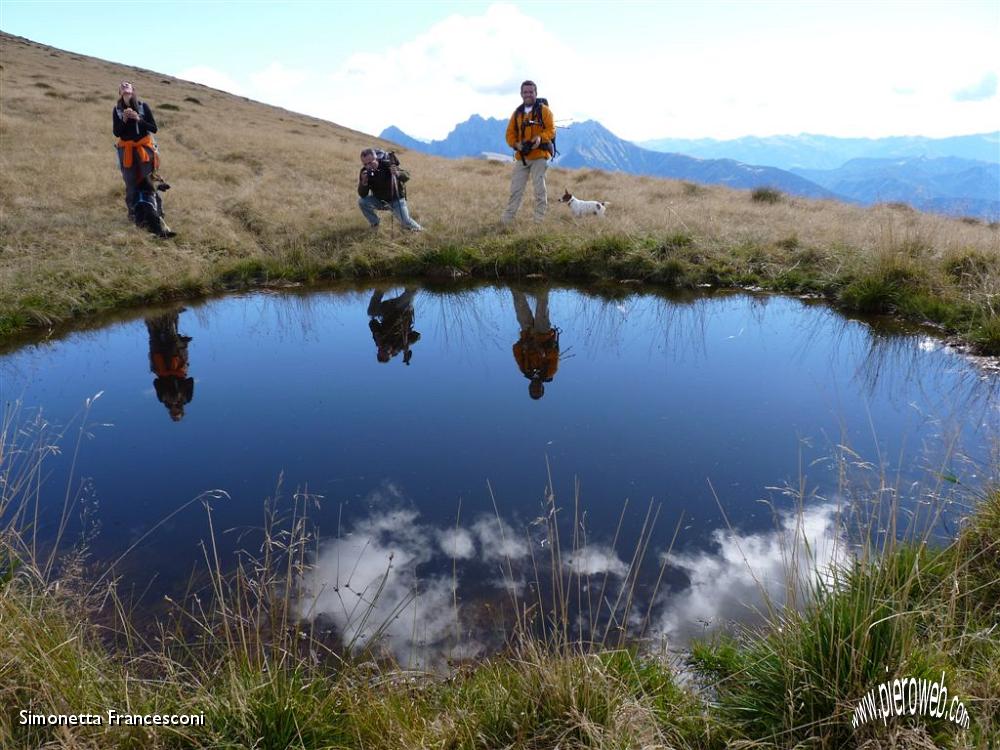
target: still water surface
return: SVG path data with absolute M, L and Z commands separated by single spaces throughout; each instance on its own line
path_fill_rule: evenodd
M 306 490 L 319 500 L 310 513 L 322 541 L 303 614 L 321 615 L 352 636 L 353 593 L 381 587 L 385 612 L 403 612 L 407 624 L 387 630 L 388 642 L 401 656 L 439 642 L 456 629 L 455 602 L 498 601 L 534 581 L 532 557 L 548 558 L 551 543 L 546 488 L 556 495 L 566 570 L 624 585 L 636 545 L 645 540 L 645 570 L 637 584 L 649 600 L 624 617 L 634 625 L 648 613 L 651 629 L 683 637 L 705 624 L 737 617 L 758 586 L 745 570 L 752 558 L 758 578 L 776 577 L 796 529 L 816 540 L 833 538 L 837 511 L 884 475 L 908 512 L 942 510 L 936 533 L 953 532 L 958 509 L 935 505 L 943 487 L 983 485 L 998 427 L 997 379 L 924 333 L 845 319 L 817 302 L 749 294 L 603 297 L 560 288 L 429 290 L 396 288 L 234 296 L 180 308 L 165 308 L 101 329 L 23 348 L 0 358 L 4 402 L 22 401 L 22 417 L 38 409 L 54 425 L 68 425 L 96 393 L 72 479 L 70 474 L 76 425 L 50 465 L 43 496 L 42 537 L 53 532 L 67 487 L 77 500 L 69 536 L 81 534 L 80 507 L 89 508 L 91 558 L 104 565 L 141 541 L 115 568 L 146 599 L 177 591 L 200 560 L 208 526 L 205 506 L 191 498 L 219 489 L 209 504 L 224 560 L 238 547 L 254 548 L 268 498 L 282 477 L 283 496 Z M 808 494 L 804 512 L 792 518 L 790 487 Z M 655 597 L 651 584 L 665 558 L 670 564 Z

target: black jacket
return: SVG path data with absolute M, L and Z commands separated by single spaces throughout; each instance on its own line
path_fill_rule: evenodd
M 398 188 L 398 195 L 393 195 L 391 173 L 387 165 L 380 162 L 378 168 L 373 176 L 369 177 L 367 185 L 361 185 L 360 178 L 366 169 L 362 168 L 359 173 L 358 193 L 360 197 L 365 197 L 370 193 L 382 201 L 390 202 L 395 199 L 406 197 L 405 187 L 404 183 L 409 180 L 409 174 L 404 170 L 397 167 L 398 174 L 396 180 Z
M 124 107 L 119 99 L 113 111 L 113 134 L 123 140 L 132 141 L 140 140 L 148 134 L 157 132 L 157 127 L 152 110 L 146 102 L 139 102 L 139 107 L 137 111 L 140 117 L 138 121 L 128 121 L 124 119 Z

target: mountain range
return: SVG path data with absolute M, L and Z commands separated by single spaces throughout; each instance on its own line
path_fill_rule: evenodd
M 766 186 L 804 197 L 844 199 L 831 191 L 801 176 L 773 167 L 747 165 L 733 159 L 702 159 L 680 154 L 662 153 L 643 148 L 617 137 L 597 121 L 586 121 L 559 128 L 557 135 L 557 146 L 560 153 L 556 165 L 567 168 L 593 168 L 721 185 L 745 189 Z M 508 152 L 505 141 L 506 120 L 475 115 L 460 124 L 443 140 L 424 142 L 411 137 L 395 126 L 384 129 L 379 137 L 420 152 L 452 158 L 475 157 L 500 151 Z
M 843 138 L 813 134 L 783 135 L 764 137 L 749 136 L 730 140 L 665 138 L 638 142 L 641 147 L 663 152 L 680 153 L 707 159 L 728 158 L 749 163 L 767 164 L 783 169 L 836 169 L 853 159 L 901 159 L 954 157 L 991 163 L 1000 163 L 1000 130 L 995 132 L 935 139 L 919 136 L 903 136 L 880 138 Z
M 928 158 L 916 157 L 899 159 L 879 158 L 852 159 L 835 170 L 796 169 L 792 171 L 837 193 L 867 204 L 879 202 L 905 202 L 917 209 L 952 215 L 977 217 L 992 221 L 1000 217 L 1000 164 L 953 157 Z
M 560 155 L 556 164 L 568 168 L 586 167 L 744 188 L 768 186 L 796 195 L 815 198 L 831 198 L 868 205 L 880 202 L 903 202 L 921 210 L 994 221 L 1000 218 L 1000 132 L 936 139 L 915 136 L 874 139 L 850 139 L 816 135 L 749 137 L 730 141 L 661 139 L 639 145 L 620 139 L 595 120 L 558 128 L 557 139 Z M 384 129 L 380 137 L 421 152 L 453 158 L 478 157 L 504 150 L 506 120 L 473 115 L 441 140 L 426 142 L 411 137 L 395 126 Z

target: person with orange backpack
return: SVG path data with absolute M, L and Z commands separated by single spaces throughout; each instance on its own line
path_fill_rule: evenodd
M 547 195 L 545 176 L 549 159 L 555 156 L 555 130 L 554 119 L 546 99 L 537 97 L 537 86 L 532 80 L 526 80 L 521 85 L 520 91 L 523 104 L 514 111 L 509 120 L 506 132 L 506 142 L 515 151 L 509 202 L 500 220 L 505 227 L 510 226 L 520 206 L 528 180 L 532 182 L 535 197 L 534 222 L 541 223 L 547 210 Z

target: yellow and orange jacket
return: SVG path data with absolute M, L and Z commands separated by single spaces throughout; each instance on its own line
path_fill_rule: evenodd
M 554 119 L 551 111 L 546 104 L 540 106 L 542 122 L 538 124 L 524 124 L 523 134 L 521 127 L 525 117 L 523 106 L 518 108 L 512 115 L 509 121 L 506 132 L 506 141 L 510 147 L 515 150 L 515 161 L 520 160 L 516 148 L 517 141 L 530 140 L 540 135 L 542 145 L 534 149 L 526 155 L 526 160 L 531 161 L 541 158 L 549 159 L 551 153 L 541 146 L 552 142 L 555 137 Z
M 546 333 L 537 333 L 527 330 L 522 331 L 519 341 L 514 344 L 513 349 L 514 358 L 525 377 L 530 378 L 539 377 L 544 383 L 552 380 L 558 368 L 559 358 L 558 332 L 554 328 Z

